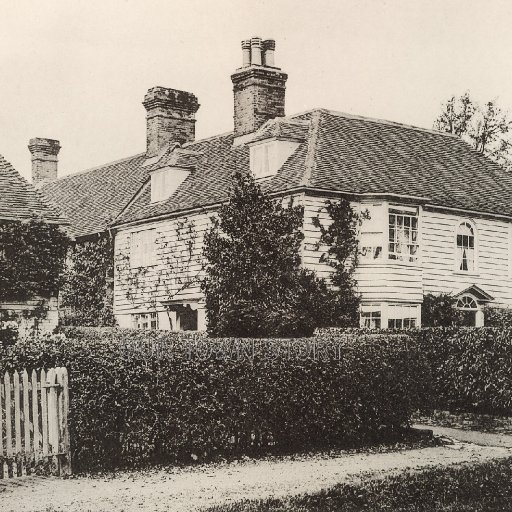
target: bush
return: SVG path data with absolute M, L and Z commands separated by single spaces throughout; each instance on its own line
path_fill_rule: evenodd
M 413 339 L 417 350 L 423 353 L 428 363 L 430 374 L 428 380 L 432 385 L 430 401 L 426 401 L 422 409 L 426 414 L 432 408 L 457 412 L 461 411 L 492 414 L 512 415 L 512 328 L 485 327 L 479 328 L 453 327 L 426 328 L 400 331 Z M 382 335 L 391 332 L 387 330 L 343 329 L 317 329 L 316 336 L 343 336 L 349 333 L 354 336 L 373 333 Z
M 426 355 L 431 367 L 436 408 L 454 411 L 465 411 L 482 413 L 512 415 L 512 329 L 505 329 L 488 327 L 478 328 L 459 328 L 422 329 L 413 334 L 419 343 L 419 347 Z
M 205 234 L 204 253 L 206 264 L 206 277 L 202 283 L 205 299 L 209 334 L 216 336 L 255 337 L 291 337 L 310 336 L 315 327 L 322 324 L 335 305 L 335 294 L 327 289 L 325 282 L 301 267 L 301 250 L 303 238 L 303 207 L 290 204 L 284 207 L 281 201 L 266 196 L 250 174 L 235 173 L 229 201 L 219 209 L 218 216 L 212 219 L 212 228 Z
M 510 511 L 512 506 L 512 487 L 510 483 L 512 476 L 512 457 L 501 460 L 456 466 L 430 468 L 413 473 L 407 472 L 382 478 L 366 478 L 360 482 L 339 484 L 316 493 L 281 499 L 247 500 L 208 508 L 206 512 L 285 512 L 289 511 L 316 512 L 336 511 L 341 512 L 396 510 L 415 512 L 441 512 L 472 511 L 476 512 L 501 511 Z
M 326 337 L 312 344 L 312 339 L 283 340 L 253 339 L 213 339 L 152 331 L 109 329 L 65 328 L 66 338 L 60 335 L 23 342 L 2 351 L 0 371 L 27 368 L 66 366 L 70 373 L 72 457 L 76 469 L 82 470 L 156 462 L 188 461 L 245 454 L 256 455 L 274 451 L 302 450 L 311 447 L 345 445 L 376 440 L 408 424 L 411 413 L 424 401 L 426 369 L 422 358 L 406 336 L 362 336 Z
M 457 300 L 451 294 L 440 294 L 436 295 L 432 294 L 424 294 L 421 313 L 422 317 L 422 325 L 425 327 L 448 327 L 456 324 L 460 324 L 462 320 L 460 311 L 456 309 L 456 304 Z

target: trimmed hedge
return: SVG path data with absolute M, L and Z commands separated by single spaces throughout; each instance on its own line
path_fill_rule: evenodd
M 432 388 L 431 402 L 426 402 L 422 412 L 428 412 L 429 407 L 454 412 L 463 411 L 490 414 L 512 416 L 512 328 L 488 327 L 475 328 L 459 327 L 436 327 L 401 331 L 408 334 L 414 341 L 418 349 L 426 356 L 430 369 Z M 346 330 L 332 328 L 318 330 L 315 336 L 339 336 L 389 333 L 391 331 L 358 329 Z
M 407 512 L 469 512 L 510 511 L 512 507 L 512 457 L 501 460 L 473 464 L 455 465 L 447 467 L 431 468 L 414 472 L 406 472 L 381 478 L 366 478 L 360 482 L 339 484 L 316 493 L 281 499 L 253 500 L 245 500 L 229 504 L 210 507 L 204 512 L 283 512 L 292 511 L 313 512 L 333 512 L 379 511 L 388 510 Z
M 1 370 L 61 366 L 67 366 L 70 374 L 72 456 L 76 470 L 87 470 L 149 463 L 200 460 L 245 454 L 257 455 L 275 451 L 301 450 L 312 447 L 345 446 L 376 440 L 408 424 L 410 416 L 425 399 L 425 377 L 428 373 L 423 357 L 405 335 L 324 337 L 320 339 L 271 340 L 263 339 L 216 339 L 172 333 L 101 328 L 64 328 L 64 334 L 22 342 L 0 352 Z

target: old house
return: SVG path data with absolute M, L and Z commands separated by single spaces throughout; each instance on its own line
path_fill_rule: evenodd
M 461 139 L 439 132 L 396 123 L 319 109 L 292 115 L 285 114 L 285 93 L 287 76 L 274 62 L 275 41 L 253 38 L 242 42 L 242 66 L 231 75 L 234 94 L 234 131 L 195 141 L 195 115 L 200 105 L 193 93 L 161 87 L 150 88 L 144 99 L 147 127 L 147 153 L 47 183 L 42 191 L 66 213 L 78 238 L 110 227 L 115 236 L 114 277 L 114 312 L 121 327 L 176 329 L 204 329 L 204 305 L 200 287 L 202 259 L 202 238 L 216 209 L 227 197 L 230 175 L 236 169 L 253 173 L 266 193 L 279 197 L 292 196 L 305 206 L 303 264 L 327 278 L 331 268 L 320 262 L 319 231 L 312 223 L 315 216 L 326 222 L 325 201 L 342 196 L 350 197 L 354 207 L 370 212 L 361 229 L 361 259 L 356 275 L 362 297 L 361 324 L 372 327 L 412 327 L 421 325 L 421 304 L 425 293 L 449 292 L 457 298 L 458 307 L 468 312 L 474 325 L 484 324 L 484 306 L 489 303 L 501 307 L 512 306 L 512 177 L 495 164 L 471 149 Z
M 53 330 L 57 326 L 58 316 L 57 291 L 46 286 L 44 282 L 55 269 L 46 268 L 46 264 L 53 265 L 48 259 L 39 257 L 38 253 L 48 249 L 47 245 L 61 239 L 58 233 L 56 238 L 42 242 L 41 233 L 36 224 L 33 232 L 22 229 L 16 230 L 16 226 L 28 226 L 31 221 L 37 219 L 50 226 L 66 227 L 68 223 L 44 198 L 36 189 L 21 176 L 5 158 L 0 155 L 0 321 L 5 320 L 17 322 L 21 336 L 27 334 L 34 329 L 44 332 Z M 30 144 L 34 157 L 35 165 L 40 166 L 47 151 L 58 152 L 58 142 L 47 139 L 31 139 Z M 45 235 L 53 232 L 51 228 Z M 40 264 L 42 268 L 33 268 Z M 24 238 L 18 239 L 21 234 Z

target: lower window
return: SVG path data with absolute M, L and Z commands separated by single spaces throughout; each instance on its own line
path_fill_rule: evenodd
M 158 313 L 154 312 L 150 313 L 136 314 L 132 315 L 132 322 L 133 328 L 138 329 L 150 330 L 154 330 L 158 329 Z
M 376 310 L 374 311 L 365 311 L 361 312 L 360 323 L 361 327 L 372 329 L 381 329 L 381 311 Z
M 417 327 L 416 318 L 403 318 L 398 319 L 388 319 L 388 328 L 391 329 L 408 329 Z
M 418 327 L 418 305 L 396 304 L 392 304 L 388 305 L 387 326 L 390 329 L 410 329 Z

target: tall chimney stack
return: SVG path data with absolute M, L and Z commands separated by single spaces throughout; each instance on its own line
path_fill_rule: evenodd
M 274 62 L 275 40 L 263 40 L 258 37 L 254 38 L 242 41 L 243 64 L 231 77 L 233 83 L 234 99 L 234 136 L 239 137 L 254 132 L 268 120 L 285 115 L 285 86 L 288 76 L 275 66 Z
M 61 148 L 60 144 L 58 140 L 43 138 L 34 138 L 29 141 L 28 148 L 31 154 L 32 166 L 32 182 L 34 186 L 38 188 L 57 179 L 58 167 L 58 154 Z
M 188 92 L 162 87 L 154 87 L 149 89 L 144 98 L 143 104 L 147 112 L 147 130 L 146 134 L 147 142 L 147 158 L 156 156 L 160 151 L 171 143 L 177 143 L 181 145 L 188 142 L 193 142 L 195 138 L 195 114 L 199 107 L 198 101 L 195 95 Z

